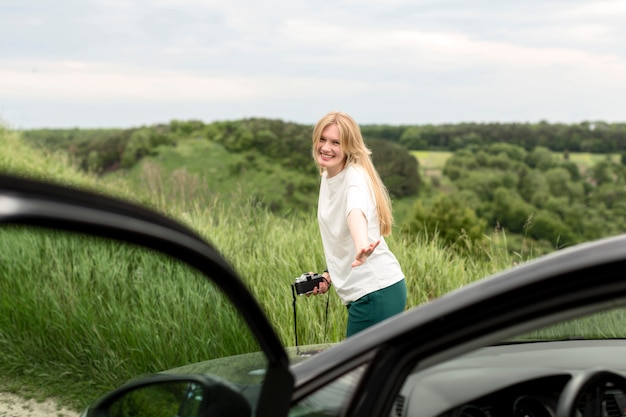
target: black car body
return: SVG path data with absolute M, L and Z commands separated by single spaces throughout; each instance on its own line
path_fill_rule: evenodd
M 163 253 L 197 270 L 223 292 L 240 313 L 260 347 L 259 353 L 198 363 L 135 379 L 93 403 L 84 413 L 90 416 L 128 416 L 127 407 L 134 403 L 134 415 L 152 414 L 154 410 L 137 410 L 137 398 L 161 398 L 175 391 L 171 405 L 178 415 L 334 416 L 487 417 L 510 416 L 621 416 L 626 414 L 626 348 L 623 307 L 626 300 L 626 236 L 617 236 L 563 250 L 484 279 L 399 315 L 337 344 L 320 347 L 315 355 L 307 356 L 301 351 L 283 347 L 265 314 L 228 262 L 209 244 L 191 230 L 166 217 L 134 205 L 84 191 L 8 176 L 0 176 L 0 224 L 34 226 L 96 236 L 130 243 Z

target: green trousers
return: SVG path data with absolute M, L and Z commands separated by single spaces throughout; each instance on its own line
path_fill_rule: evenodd
M 390 286 L 366 295 L 355 301 L 347 304 L 348 314 L 348 320 L 346 336 L 348 337 L 405 310 L 407 294 L 405 279 L 402 280 Z

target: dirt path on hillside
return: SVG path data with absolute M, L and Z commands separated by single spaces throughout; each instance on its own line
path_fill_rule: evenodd
M 32 399 L 25 399 L 13 394 L 7 393 L 0 393 L 0 417 L 74 417 L 78 417 L 80 413 L 60 407 L 53 400 L 47 400 L 42 402 Z

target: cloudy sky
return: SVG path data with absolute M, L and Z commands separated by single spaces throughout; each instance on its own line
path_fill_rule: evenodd
M 129 127 L 196 118 L 206 122 L 254 117 L 264 117 L 311 124 L 329 110 L 345 110 L 362 123 L 411 124 L 473 122 L 537 122 L 626 121 L 626 0 L 611 0 L 227 0 L 0 0 L 0 123 L 11 128 L 66 127 Z

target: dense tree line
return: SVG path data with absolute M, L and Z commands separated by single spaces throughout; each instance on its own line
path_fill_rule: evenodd
M 425 229 L 436 230 L 447 241 L 454 243 L 461 238 L 478 241 L 490 230 L 504 230 L 512 234 L 519 235 L 553 248 L 559 248 L 599 238 L 626 232 L 626 167 L 623 160 L 617 162 L 608 158 L 597 163 L 587 171 L 581 172 L 576 164 L 544 147 L 536 147 L 531 151 L 526 151 L 523 147 L 504 143 L 497 143 L 485 146 L 472 145 L 457 151 L 446 161 L 444 173 L 457 189 L 453 193 L 439 196 L 431 206 L 427 207 L 420 203 L 416 205 L 415 212 L 405 230 L 416 233 Z
M 253 118 L 241 120 L 217 122 L 206 124 L 198 120 L 174 120 L 167 124 L 129 129 L 50 129 L 30 130 L 23 132 L 26 138 L 39 145 L 54 148 L 64 148 L 77 158 L 84 169 L 90 168 L 101 172 L 132 164 L 139 159 L 154 152 L 156 147 L 162 144 L 174 145 L 180 138 L 195 137 L 218 141 L 231 151 L 260 150 L 265 154 L 270 155 L 297 169 L 310 166 L 308 157 L 311 126 L 269 119 Z M 362 132 L 367 141 L 383 140 L 394 143 L 410 150 L 442 150 L 453 151 L 472 145 L 484 146 L 496 143 L 505 143 L 518 146 L 529 152 L 539 146 L 557 152 L 626 153 L 626 123 L 588 122 L 573 124 L 553 124 L 544 121 L 537 123 L 469 123 L 430 125 L 363 125 Z M 288 159 L 284 157 L 286 148 L 291 155 Z
M 367 125 L 362 127 L 363 134 L 369 137 L 382 139 L 398 143 L 412 150 L 455 150 L 471 145 L 487 145 L 495 143 L 507 143 L 521 147 L 528 151 L 540 146 L 558 152 L 568 151 L 575 152 L 610 153 L 626 151 L 626 123 L 586 122 L 575 124 L 553 124 L 544 121 L 537 123 L 469 123 L 430 125 L 404 125 L 400 126 L 380 125 Z

